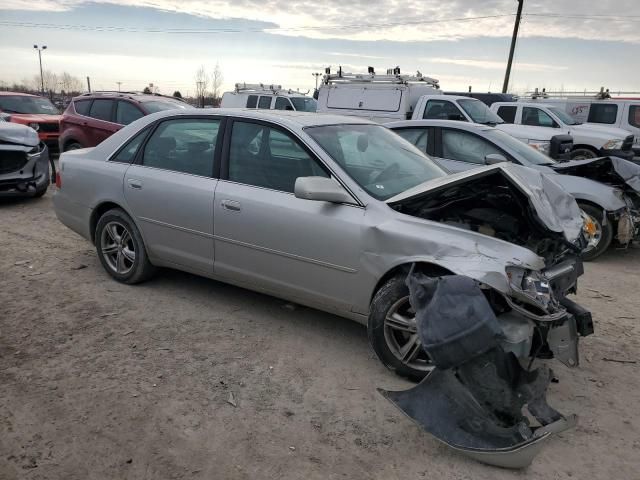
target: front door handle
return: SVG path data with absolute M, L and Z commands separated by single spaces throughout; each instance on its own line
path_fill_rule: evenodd
M 134 179 L 128 179 L 127 181 L 130 188 L 137 189 L 142 189 L 142 183 L 140 180 Z
M 223 200 L 221 203 L 222 207 L 227 210 L 235 212 L 240 212 L 241 210 L 241 206 L 239 202 L 231 200 Z

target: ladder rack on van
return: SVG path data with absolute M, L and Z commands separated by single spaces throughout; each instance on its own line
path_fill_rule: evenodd
M 235 89 L 236 93 L 243 92 L 259 92 L 276 93 L 282 90 L 282 86 L 273 84 L 267 85 L 260 83 L 255 84 L 239 83 L 235 83 Z
M 540 93 L 538 88 L 531 92 L 526 92 L 526 95 L 533 99 L 558 98 L 581 98 L 608 99 L 612 98 L 612 95 L 640 95 L 640 92 L 626 91 L 622 91 L 612 92 L 608 89 L 605 90 L 603 86 L 599 91 L 547 91 L 544 87 Z
M 438 80 L 430 77 L 424 76 L 419 72 L 415 75 L 402 75 L 399 68 L 389 69 L 386 74 L 375 74 L 372 67 L 369 67 L 369 72 L 365 74 L 343 72 L 341 68 L 335 73 L 331 73 L 328 67 L 323 78 L 323 84 L 327 85 L 330 84 L 364 83 L 387 84 L 402 84 L 406 85 L 410 83 L 425 83 L 437 89 L 440 88 Z

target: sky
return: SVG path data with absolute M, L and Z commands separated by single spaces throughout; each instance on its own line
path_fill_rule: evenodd
M 9 84 L 32 78 L 39 73 L 38 56 L 32 45 L 48 45 L 43 54 L 43 68 L 59 73 L 66 71 L 80 78 L 90 77 L 93 89 L 115 90 L 120 82 L 122 90 L 140 90 L 151 82 L 167 95 L 178 89 L 186 96 L 195 92 L 195 73 L 201 65 L 211 74 L 217 62 L 224 75 L 223 89 L 232 89 L 235 82 L 279 84 L 288 89 L 313 90 L 315 79 L 312 73 L 342 66 L 344 71 L 363 72 L 372 65 L 378 73 L 399 65 L 403 73 L 419 72 L 439 80 L 443 90 L 501 91 L 517 5 L 516 0 L 317 0 L 147 0 L 133 3 L 121 0 L 3 0 L 0 4 L 0 80 Z M 552 90 L 596 90 L 603 86 L 612 90 L 640 91 L 640 3 L 636 0 L 525 0 L 509 91 L 520 93 L 537 87 Z

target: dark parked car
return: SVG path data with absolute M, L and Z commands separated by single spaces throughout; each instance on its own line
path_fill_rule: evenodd
M 71 102 L 63 114 L 60 124 L 60 134 L 59 143 L 60 151 L 64 151 L 95 146 L 126 125 L 146 115 L 165 110 L 191 108 L 188 104 L 176 98 L 155 94 L 145 94 L 134 92 L 92 92 L 73 98 Z

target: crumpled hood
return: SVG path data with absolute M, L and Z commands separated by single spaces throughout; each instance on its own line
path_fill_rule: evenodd
M 39 144 L 39 138 L 37 132 L 33 129 L 27 126 L 19 124 L 7 122 L 2 122 L 0 125 L 0 143 L 7 143 L 21 146 L 34 147 Z
M 551 231 L 564 234 L 565 239 L 571 243 L 575 243 L 582 233 L 583 223 L 580 210 L 573 196 L 568 193 L 549 176 L 537 170 L 508 163 L 503 163 L 479 168 L 431 180 L 387 200 L 386 204 L 392 204 L 420 196 L 430 191 L 447 185 L 471 183 L 494 171 L 498 170 L 521 190 L 528 198 L 542 225 Z
M 624 183 L 637 192 L 640 192 L 640 165 L 618 157 L 603 157 L 599 158 L 582 160 L 576 160 L 554 164 L 551 168 L 558 173 L 578 176 L 587 178 L 610 185 L 617 180 L 621 183 Z

